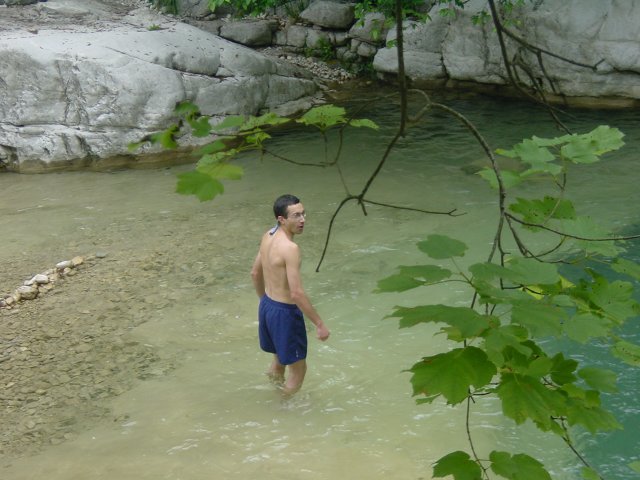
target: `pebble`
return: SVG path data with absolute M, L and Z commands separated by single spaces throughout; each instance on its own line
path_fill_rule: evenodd
M 62 261 L 56 264 L 56 268 L 59 270 L 65 270 L 63 269 L 68 268 L 72 267 L 72 262 L 69 260 L 64 260 L 66 261 Z

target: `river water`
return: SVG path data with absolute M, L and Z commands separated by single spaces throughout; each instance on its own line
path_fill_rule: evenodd
M 418 407 L 411 396 L 409 374 L 402 372 L 423 356 L 447 349 L 446 341 L 428 326 L 399 331 L 396 320 L 384 318 L 394 306 L 433 302 L 468 306 L 468 292 L 447 285 L 394 295 L 373 293 L 377 280 L 392 273 L 397 265 L 423 261 L 414 244 L 435 231 L 462 239 L 471 247 L 465 262 L 485 260 L 496 226 L 497 199 L 479 177 L 465 172 L 483 159 L 483 152 L 455 121 L 436 113 L 404 138 L 370 191 L 369 199 L 434 211 L 458 210 L 463 216 L 430 215 L 369 205 L 366 217 L 355 204 L 348 204 L 336 219 L 327 256 L 316 273 L 330 218 L 346 192 L 336 168 L 301 167 L 251 154 L 237 160 L 246 169 L 243 181 L 226 183 L 226 193 L 210 203 L 174 194 L 175 175 L 189 167 L 103 172 L 71 172 L 32 176 L 0 175 L 1 265 L 6 265 L 3 292 L 41 265 L 43 270 L 63 258 L 102 251 L 110 258 L 146 258 L 160 255 L 170 267 L 150 282 L 134 282 L 135 267 L 116 281 L 130 283 L 132 303 L 141 296 L 168 300 L 131 332 L 141 343 L 180 358 L 175 368 L 109 400 L 109 421 L 92 423 L 71 440 L 44 448 L 34 456 L 10 459 L 0 475 L 6 479 L 190 479 L 429 479 L 433 462 L 449 451 L 467 448 L 463 410 L 438 403 Z M 271 205 L 277 195 L 289 192 L 301 197 L 309 216 L 304 234 L 297 238 L 303 253 L 303 276 L 306 290 L 333 333 L 329 341 L 321 344 L 310 335 L 309 370 L 301 393 L 285 401 L 263 376 L 271 358 L 257 347 L 256 297 L 248 275 L 261 234 L 273 224 Z M 632 112 L 575 112 L 564 120 L 573 130 L 584 132 L 603 122 L 625 131 L 627 147 L 604 161 L 571 174 L 569 194 L 582 209 L 616 230 L 628 233 L 639 228 L 640 129 Z M 545 113 L 529 105 L 472 96 L 445 100 L 476 123 L 493 148 L 508 148 L 526 136 L 560 136 Z M 492 449 L 523 450 L 543 459 L 547 468 L 561 479 L 577 478 L 574 461 L 558 439 L 504 422 L 490 403 L 471 414 L 481 456 Z M 593 464 L 602 465 L 608 479 L 627 480 L 634 476 L 623 464 L 638 459 L 637 371 L 626 369 L 621 396 L 609 399 L 625 431 L 580 440 Z M 383 125 L 379 132 L 349 129 L 340 162 L 350 193 L 358 193 L 379 159 L 381 149 L 394 132 L 397 104 L 379 99 L 360 113 Z M 275 138 L 272 149 L 297 161 L 322 162 L 325 147 L 316 135 L 292 132 Z M 576 349 L 576 355 L 589 355 L 621 372 L 625 369 L 601 351 Z M 98 290 L 83 299 L 87 309 L 100 312 L 103 300 Z M 358 94 L 349 107 L 374 99 Z M 632 326 L 629 336 L 638 339 L 638 329 Z

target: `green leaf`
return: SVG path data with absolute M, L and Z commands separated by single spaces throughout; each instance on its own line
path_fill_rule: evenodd
M 604 315 L 621 325 L 628 318 L 638 315 L 639 311 L 638 303 L 633 298 L 633 285 L 628 282 L 618 281 L 610 282 L 603 276 L 590 269 L 590 273 L 594 279 L 590 286 L 591 290 L 588 297 L 591 302 L 600 308 Z
M 640 366 L 640 346 L 632 343 L 622 340 L 613 345 L 611 350 L 613 355 L 628 364 L 632 366 L 636 367 Z
M 582 425 L 593 434 L 599 431 L 609 431 L 617 429 L 622 429 L 622 427 L 611 413 L 598 406 L 589 406 L 578 399 L 574 398 L 570 398 L 567 413 L 567 421 L 570 426 L 578 425 Z
M 209 117 L 202 116 L 195 120 L 189 120 L 188 122 L 192 129 L 192 134 L 196 137 L 204 137 L 208 136 L 211 132 L 212 128 L 209 122 Z
M 478 389 L 488 384 L 496 372 L 495 365 L 489 361 L 485 353 L 480 348 L 468 346 L 464 348 L 458 348 L 448 352 L 424 358 L 421 362 L 415 364 L 410 370 L 413 374 L 411 380 L 414 395 L 422 394 L 427 395 L 429 402 L 439 395 L 443 395 L 449 404 L 456 404 L 461 402 L 467 397 L 469 388 L 473 386 Z
M 545 147 L 539 146 L 537 143 L 530 139 L 526 139 L 514 146 L 514 152 L 523 162 L 529 164 L 531 168 L 525 173 L 548 173 L 552 175 L 557 175 L 563 171 L 562 167 L 552 162 L 557 158 Z
M 314 126 L 323 131 L 338 124 L 346 123 L 346 119 L 345 116 L 346 112 L 344 108 L 333 105 L 322 105 L 311 109 L 308 111 L 300 118 L 296 122 L 310 126 Z
M 215 179 L 222 179 L 237 180 L 241 179 L 244 173 L 242 167 L 222 162 L 211 164 L 196 167 L 197 171 L 205 174 Z
M 561 149 L 561 155 L 566 159 L 574 163 L 588 164 L 597 162 L 599 158 L 596 152 L 596 147 L 591 141 L 591 140 L 582 136 L 573 136 Z
M 627 275 L 637 280 L 640 280 L 640 266 L 638 263 L 622 258 L 616 258 L 612 263 L 612 267 L 614 271 Z
M 552 421 L 551 416 L 561 416 L 565 410 L 565 404 L 564 397 L 559 393 L 546 388 L 539 380 L 525 375 L 510 373 L 503 373 L 496 391 L 502 402 L 502 410 L 507 417 L 511 418 L 518 424 L 522 424 L 528 419 L 533 420 L 543 432 L 552 429 Z
M 563 385 L 574 382 L 578 379 L 577 378 L 574 373 L 578 367 L 578 362 L 572 359 L 565 359 L 563 353 L 558 353 L 553 358 L 553 364 L 551 374 L 551 378 L 557 385 Z
M 588 253 L 612 257 L 616 256 L 624 250 L 612 241 L 590 241 L 589 239 L 597 239 L 610 238 L 610 233 L 601 227 L 589 216 L 583 216 L 570 220 L 564 220 L 562 223 L 562 231 L 567 234 L 575 237 L 587 239 L 586 240 L 582 240 L 574 239 L 577 245 Z
M 213 154 L 227 149 L 228 147 L 224 142 L 222 138 L 220 138 L 199 148 L 193 155 L 200 155 L 200 156 Z M 229 137 L 224 137 L 227 138 Z
M 581 474 L 583 479 L 586 480 L 601 480 L 601 478 L 597 472 L 591 468 L 587 467 L 583 467 L 581 470 Z
M 377 289 L 374 291 L 378 293 L 383 292 L 402 292 L 425 285 L 423 281 L 418 280 L 413 277 L 401 274 L 395 274 L 380 280 L 377 283 Z
M 611 370 L 592 367 L 584 367 L 578 371 L 578 376 L 582 378 L 588 385 L 597 390 L 605 392 L 616 392 L 617 390 L 616 384 L 617 380 L 617 374 Z
M 248 131 L 256 129 L 266 126 L 274 126 L 283 124 L 292 121 L 288 118 L 279 116 L 274 113 L 270 112 L 258 117 L 250 116 L 240 127 L 240 131 Z
M 523 182 L 523 176 L 519 172 L 507 170 L 500 170 L 503 188 L 509 189 Z M 498 181 L 494 170 L 489 167 L 485 167 L 476 173 L 488 183 L 494 189 L 498 189 Z
M 525 454 L 516 454 L 512 455 L 506 452 L 492 451 L 489 456 L 491 463 L 491 468 L 494 473 L 510 480 L 551 480 L 551 476 L 540 462 L 533 458 Z
M 511 314 L 511 322 L 526 327 L 533 337 L 559 336 L 562 330 L 562 323 L 566 320 L 567 316 L 565 310 L 544 302 L 536 300 L 532 300 L 528 302 L 519 302 L 513 306 Z
M 179 131 L 179 127 L 175 124 L 163 131 L 155 133 L 150 136 L 151 143 L 160 143 L 163 148 L 168 149 L 174 149 L 178 147 L 178 145 L 174 138 L 176 133 Z
M 540 224 L 544 224 L 550 219 L 574 219 L 576 215 L 572 201 L 546 196 L 541 200 L 529 200 L 521 198 L 517 198 L 517 203 L 514 203 L 509 206 L 512 212 L 522 214 L 522 220 L 529 223 Z
M 244 124 L 245 120 L 245 116 L 227 116 L 224 120 L 212 127 L 213 131 L 219 132 L 224 130 L 237 128 Z
M 212 200 L 215 196 L 224 192 L 224 187 L 219 181 L 206 174 L 196 171 L 192 171 L 179 174 L 178 177 L 179 178 L 176 189 L 177 193 L 184 194 L 191 194 L 197 196 L 200 201 Z
M 609 335 L 612 327 L 612 322 L 606 318 L 602 316 L 589 313 L 579 313 L 566 320 L 563 326 L 563 330 L 567 335 L 571 339 L 581 343 L 585 343 L 592 338 L 605 337 Z
M 444 235 L 433 234 L 428 236 L 426 240 L 422 241 L 417 244 L 419 249 L 430 257 L 436 259 L 446 259 L 454 257 L 463 257 L 468 247 L 462 242 Z
M 379 126 L 374 122 L 368 119 L 354 119 L 350 121 L 349 120 L 349 125 L 355 127 L 363 127 L 370 128 L 375 130 L 379 130 Z
M 505 268 L 512 273 L 507 279 L 517 284 L 528 285 L 554 284 L 560 280 L 556 265 L 548 263 L 541 262 L 535 259 L 531 258 L 514 257 L 505 264 Z
M 454 480 L 481 480 L 482 476 L 480 466 L 474 461 L 470 457 L 466 452 L 460 451 L 456 451 L 446 455 L 435 462 L 433 470 L 433 477 L 438 478 L 445 477 L 449 475 L 453 476 Z
M 199 113 L 199 107 L 191 102 L 187 101 L 184 101 L 177 104 L 174 110 L 175 113 L 182 116 L 191 116 Z
M 480 302 L 484 304 L 515 304 L 523 302 L 526 303 L 532 301 L 532 297 L 520 289 L 504 289 L 496 287 L 485 281 L 475 281 L 474 279 L 473 285 L 480 296 Z
M 629 464 L 628 465 L 631 469 L 639 473 L 640 473 L 640 461 L 635 461 Z
M 451 276 L 451 271 L 434 265 L 419 265 L 415 266 L 399 266 L 400 273 L 390 276 L 378 281 L 376 292 L 400 292 L 421 286 L 435 283 L 443 280 Z
M 488 328 L 493 320 L 493 317 L 482 315 L 470 308 L 464 307 L 453 307 L 445 305 L 424 305 L 415 307 L 397 307 L 393 313 L 387 317 L 395 317 L 400 318 L 400 328 L 405 328 L 414 326 L 420 323 L 444 323 L 455 328 L 460 335 L 464 338 L 473 338 L 481 334 L 484 330 Z
M 490 328 L 483 333 L 485 350 L 488 356 L 494 364 L 501 365 L 505 362 L 503 353 L 506 347 L 511 347 L 524 356 L 529 357 L 532 353 L 531 349 L 522 343 L 528 338 L 528 333 L 526 329 L 517 325 L 506 325 L 495 328 Z

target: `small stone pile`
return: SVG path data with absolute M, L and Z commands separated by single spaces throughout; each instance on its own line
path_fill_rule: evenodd
M 81 256 L 76 256 L 69 260 L 65 260 L 57 263 L 54 268 L 50 268 L 44 272 L 35 275 L 30 279 L 26 281 L 12 293 L 0 298 L 0 309 L 11 309 L 18 305 L 21 301 L 36 299 L 39 295 L 44 294 L 53 289 L 57 281 L 64 277 L 75 275 L 79 266 L 85 263 L 86 258 Z M 94 256 L 97 258 L 102 258 L 106 255 L 98 253 Z
M 357 77 L 337 64 L 329 64 L 319 59 L 288 52 L 276 47 L 267 47 L 260 52 L 269 56 L 276 57 L 283 61 L 296 65 L 312 73 L 315 78 L 332 83 L 343 83 L 354 79 Z

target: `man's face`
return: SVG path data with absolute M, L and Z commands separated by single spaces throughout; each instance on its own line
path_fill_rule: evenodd
M 287 217 L 284 221 L 284 226 L 291 232 L 295 234 L 299 234 L 303 232 L 305 222 L 305 218 L 306 214 L 302 202 L 297 204 L 288 206 L 287 211 Z

